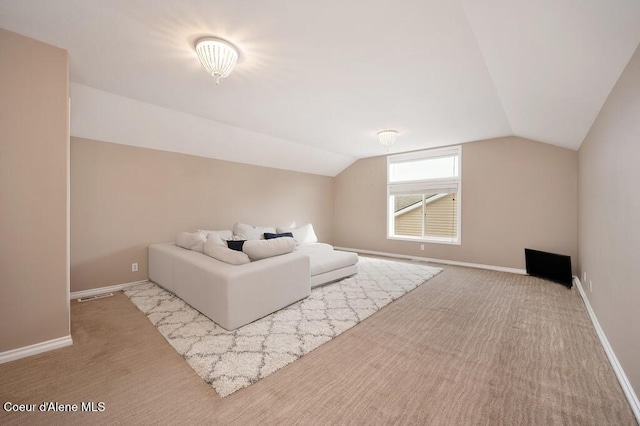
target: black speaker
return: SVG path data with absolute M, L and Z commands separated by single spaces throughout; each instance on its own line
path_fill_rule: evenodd
M 572 271 L 571 264 L 571 260 L 570 256 L 561 254 L 551 253 L 525 248 L 526 271 L 529 275 L 547 279 L 564 285 L 571 289 L 573 283 Z

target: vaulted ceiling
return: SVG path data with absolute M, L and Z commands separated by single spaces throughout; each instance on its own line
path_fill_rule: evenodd
M 72 135 L 333 176 L 356 159 L 387 153 L 376 139 L 376 131 L 390 127 L 400 132 L 392 153 L 503 136 L 515 135 L 577 150 L 608 95 L 640 42 L 640 0 L 353 0 L 345 1 L 239 0 L 235 1 L 189 0 L 0 0 L 0 27 L 67 49 L 69 53 L 72 106 Z M 242 49 L 242 58 L 232 75 L 217 85 L 200 66 L 193 48 L 195 40 L 208 34 L 228 39 Z

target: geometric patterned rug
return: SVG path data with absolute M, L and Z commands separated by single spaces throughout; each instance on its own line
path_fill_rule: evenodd
M 441 269 L 420 264 L 359 257 L 358 274 L 337 282 L 312 289 L 309 297 L 233 331 L 227 331 L 174 295 L 150 282 L 133 286 L 124 290 L 124 294 L 146 315 L 168 342 L 207 383 L 211 384 L 219 395 L 225 397 L 271 374 L 342 333 L 439 273 Z

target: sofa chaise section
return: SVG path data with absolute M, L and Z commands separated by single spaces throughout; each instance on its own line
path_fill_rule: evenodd
M 310 295 L 310 262 L 308 254 L 295 252 L 282 256 L 276 256 L 242 265 L 231 265 L 194 251 L 186 250 L 172 243 L 149 245 L 149 276 L 151 280 L 180 298 L 227 330 L 232 330 L 263 317 Z
M 339 280 L 357 274 L 357 270 L 358 257 L 357 253 L 334 250 L 331 245 L 324 243 L 309 243 L 299 245 L 295 252 L 307 254 L 310 258 L 311 278 L 311 286 L 312 288 Z

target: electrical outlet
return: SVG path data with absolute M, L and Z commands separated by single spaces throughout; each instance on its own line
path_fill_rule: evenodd
M 425 248 L 424 244 L 421 244 L 420 246 L 420 250 L 424 251 L 424 246 Z
M 592 290 L 592 280 L 589 280 L 589 291 L 591 294 Z
M 582 279 L 582 283 L 586 284 L 587 280 L 587 273 L 585 270 L 583 273 Z
M 132 263 L 131 266 L 131 271 L 133 272 L 137 272 L 138 270 L 138 263 Z

